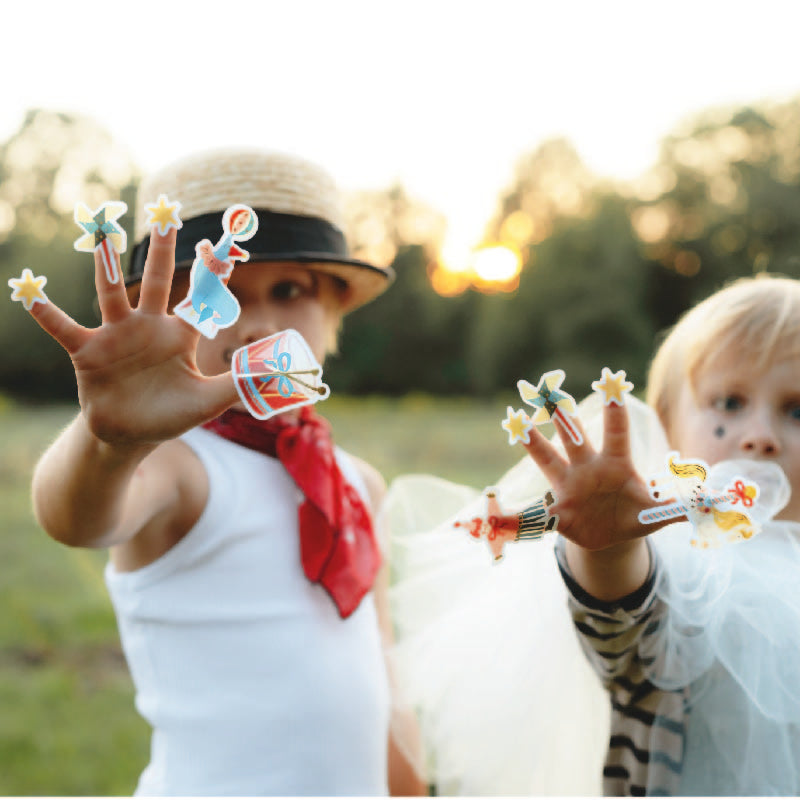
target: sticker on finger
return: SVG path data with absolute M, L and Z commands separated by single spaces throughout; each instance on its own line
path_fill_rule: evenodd
M 530 419 L 533 424 L 538 426 L 552 421 L 560 426 L 575 445 L 583 445 L 583 437 L 575 422 L 575 416 L 577 408 L 574 398 L 560 387 L 566 376 L 563 370 L 558 369 L 544 373 L 536 387 L 524 380 L 518 380 L 517 385 L 521 397 L 523 401 L 534 408 L 535 412 Z
M 608 406 L 612 405 L 623 406 L 625 402 L 624 397 L 627 393 L 631 392 L 635 385 L 626 379 L 626 374 L 624 370 L 620 370 L 613 374 L 608 367 L 603 367 L 600 379 L 592 382 L 592 389 L 598 393 L 602 394 L 604 405 Z
M 170 201 L 166 194 L 161 194 L 155 203 L 148 203 L 143 206 L 148 215 L 146 221 L 147 225 L 157 230 L 160 236 L 164 236 L 172 229 L 178 230 L 184 226 L 179 214 L 182 207 L 181 203 L 177 201 Z
M 78 201 L 74 210 L 74 218 L 76 223 L 85 233 L 74 242 L 75 250 L 82 252 L 100 252 L 107 280 L 113 284 L 119 283 L 120 278 L 116 256 L 125 252 L 127 244 L 127 235 L 117 222 L 118 218 L 127 211 L 127 205 L 120 201 L 108 201 L 93 211 L 84 203 Z
M 238 302 L 227 286 L 236 261 L 248 261 L 249 253 L 238 245 L 239 241 L 250 239 L 258 228 L 258 216 L 248 205 L 236 204 L 226 210 L 222 218 L 223 234 L 214 246 L 209 239 L 202 240 L 195 245 L 196 255 L 190 274 L 190 288 L 188 294 L 174 309 L 175 314 L 210 339 L 215 338 L 219 329 L 233 325 L 239 317 L 241 309 Z
M 12 301 L 22 302 L 24 307 L 27 311 L 31 311 L 34 305 L 38 303 L 45 304 L 49 301 L 42 289 L 47 284 L 47 278 L 43 276 L 34 276 L 32 272 L 29 268 L 24 268 L 20 278 L 12 278 L 8 280 L 8 284 L 13 290 L 11 297 Z

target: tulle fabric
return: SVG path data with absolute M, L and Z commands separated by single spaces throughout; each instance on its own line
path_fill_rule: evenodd
M 408 748 L 421 774 L 443 794 L 482 795 L 601 795 L 602 768 L 609 735 L 609 699 L 580 649 L 567 606 L 567 593 L 555 562 L 553 533 L 538 541 L 507 544 L 505 560 L 494 565 L 486 542 L 475 540 L 452 523 L 485 513 L 485 500 L 480 491 L 423 474 L 399 478 L 391 485 L 381 522 L 390 532 L 393 585 L 390 595 L 397 638 L 390 661 L 400 700 L 417 710 L 425 756 Z M 527 455 L 495 484 L 504 510 L 517 511 L 544 494 L 550 485 Z M 639 449 L 638 466 L 645 473 L 662 469 L 667 448 L 662 431 L 647 417 L 631 419 Z M 592 394 L 578 408 L 590 439 L 599 446 L 602 436 L 602 403 Z
M 687 545 L 692 532 L 686 523 L 674 524 L 652 537 L 662 569 L 656 595 L 668 608 L 664 635 L 642 650 L 643 657 L 654 659 L 649 678 L 657 687 L 669 690 L 687 686 L 688 737 L 681 781 L 682 795 L 797 795 L 800 791 L 800 524 L 763 519 L 784 507 L 790 491 L 783 473 L 773 464 L 754 462 L 725 462 L 711 469 L 719 488 L 731 475 L 742 474 L 760 484 L 762 532 L 751 540 L 701 552 Z
M 599 795 L 609 732 L 609 699 L 582 653 L 566 605 L 566 591 L 555 564 L 552 533 L 537 541 L 508 544 L 504 561 L 493 565 L 488 548 L 451 524 L 484 513 L 485 501 L 480 491 L 425 475 L 410 475 L 392 483 L 380 522 L 389 537 L 393 576 L 391 601 L 397 639 L 390 658 L 399 700 L 417 711 L 423 748 L 407 739 L 408 755 L 440 794 L 485 795 Z M 749 476 L 761 485 L 760 534 L 748 541 L 703 551 L 690 547 L 691 529 L 687 523 L 675 523 L 651 537 L 661 565 L 657 596 L 668 608 L 668 628 L 644 656 L 652 658 L 651 682 L 665 690 L 689 686 L 688 739 L 681 782 L 682 794 L 797 794 L 800 788 L 800 525 L 768 520 L 788 499 L 788 486 L 779 468 L 756 462 L 733 462 L 714 466 L 708 481 L 721 490 L 731 477 Z M 655 413 L 642 403 L 628 397 L 633 458 L 638 470 L 644 476 L 663 472 L 669 447 Z M 527 455 L 495 484 L 507 512 L 524 507 L 550 487 Z M 589 440 L 599 447 L 602 439 L 602 403 L 591 394 L 578 409 Z

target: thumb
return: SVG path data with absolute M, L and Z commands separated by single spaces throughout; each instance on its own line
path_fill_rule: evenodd
M 204 412 L 208 415 L 204 421 L 208 421 L 220 415 L 240 399 L 231 372 L 230 371 L 205 378 L 203 393 L 204 397 Z

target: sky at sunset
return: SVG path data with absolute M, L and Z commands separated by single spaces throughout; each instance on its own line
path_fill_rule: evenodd
M 797 55 L 800 3 L 762 0 L 758 4 L 696 0 L 552 3 L 535 0 L 364 2 L 356 0 L 238 0 L 223 4 L 188 2 L 45 3 L 36 0 L 14 5 L 0 54 L 4 108 L 0 118 L 0 139 L 13 134 L 29 107 L 87 113 L 108 129 L 147 171 L 195 149 L 240 144 L 292 151 L 325 164 L 344 189 L 379 189 L 399 180 L 411 194 L 447 215 L 451 236 L 466 246 L 478 241 L 500 191 L 509 183 L 516 159 L 552 136 L 567 136 L 590 169 L 613 178 L 632 178 L 657 158 L 659 139 L 705 108 L 800 97 L 800 60 Z

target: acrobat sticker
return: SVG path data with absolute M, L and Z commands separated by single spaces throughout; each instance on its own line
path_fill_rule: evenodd
M 719 546 L 720 535 L 732 542 L 750 539 L 759 532 L 760 527 L 748 512 L 758 500 L 759 489 L 756 484 L 743 478 L 735 478 L 724 491 L 717 491 L 706 485 L 710 469 L 704 461 L 697 459 L 678 461 L 678 452 L 668 454 L 666 473 L 650 478 L 649 485 L 650 496 L 655 500 L 662 498 L 678 498 L 671 502 L 639 512 L 638 519 L 643 524 L 651 524 L 665 520 L 686 517 L 695 530 L 696 537 L 691 540 L 692 546 L 706 548 Z
M 500 506 L 497 489 L 489 488 L 484 493 L 487 503 L 485 516 L 465 521 L 455 521 L 452 526 L 459 528 L 466 528 L 468 533 L 475 539 L 485 539 L 493 556 L 493 563 L 497 564 L 505 557 L 504 548 L 507 543 L 526 540 L 531 541 L 541 539 L 544 534 L 557 528 L 559 520 L 559 516 L 550 514 L 549 509 L 555 502 L 555 497 L 551 491 L 546 492 L 544 496 L 520 512 L 509 515 L 504 513 Z
M 213 339 L 220 328 L 225 328 L 234 324 L 241 313 L 239 303 L 227 287 L 227 283 L 233 270 L 235 261 L 248 261 L 249 253 L 237 246 L 237 242 L 250 239 L 257 232 L 258 222 L 256 214 L 249 206 L 238 204 L 227 208 L 222 217 L 223 234 L 215 246 L 207 239 L 198 242 L 195 248 L 197 256 L 191 268 L 189 294 L 174 308 L 174 313 L 208 338 Z

